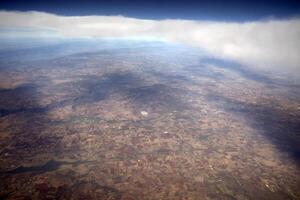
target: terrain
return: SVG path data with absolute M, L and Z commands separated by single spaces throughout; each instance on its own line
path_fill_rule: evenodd
M 169 199 L 300 199 L 300 81 L 283 74 L 276 74 L 248 67 L 241 64 L 206 55 L 199 50 L 176 44 L 162 42 L 121 40 L 19 41 L 2 41 L 0 56 L 0 199 Z

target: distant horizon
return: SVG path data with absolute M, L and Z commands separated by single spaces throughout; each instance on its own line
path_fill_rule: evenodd
M 227 22 L 207 20 L 146 20 L 121 16 L 103 16 L 99 15 L 81 16 L 63 16 L 45 12 L 24 12 L 0 11 L 0 33 L 1 37 L 49 37 L 82 38 L 86 37 L 95 38 L 126 38 L 137 39 L 160 40 L 184 44 L 203 49 L 212 55 L 236 61 L 255 68 L 276 69 L 299 72 L 300 60 L 299 54 L 300 50 L 300 41 L 299 37 L 300 27 L 300 18 L 289 18 L 284 20 L 272 19 L 247 22 Z

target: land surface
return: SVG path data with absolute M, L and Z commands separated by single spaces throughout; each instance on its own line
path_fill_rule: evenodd
M 120 199 L 124 200 L 161 199 L 300 199 L 300 82 L 282 74 L 273 74 L 215 58 L 203 56 L 200 51 L 177 45 L 145 41 L 114 41 L 103 41 L 33 42 L 7 41 L 0 51 L 0 199 Z

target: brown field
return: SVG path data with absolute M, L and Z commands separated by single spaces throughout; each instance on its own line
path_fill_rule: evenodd
M 195 50 L 157 43 L 153 45 L 136 43 L 128 45 L 121 44 L 122 48 L 109 48 L 65 55 L 50 53 L 59 47 L 39 47 L 5 53 L 0 51 L 0 199 L 112 199 L 132 200 L 179 199 L 300 199 L 300 84 L 284 75 L 279 76 L 263 71 L 254 70 L 231 62 L 225 63 L 221 60 L 202 57 Z

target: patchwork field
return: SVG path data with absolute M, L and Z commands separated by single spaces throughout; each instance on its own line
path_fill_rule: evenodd
M 38 42 L 30 44 L 12 41 L 4 44 L 8 46 L 0 50 L 0 199 L 139 199 L 300 199 L 300 82 L 282 74 L 271 74 L 264 71 L 254 70 L 240 64 L 206 56 L 197 50 L 173 44 L 144 41 L 105 41 Z

